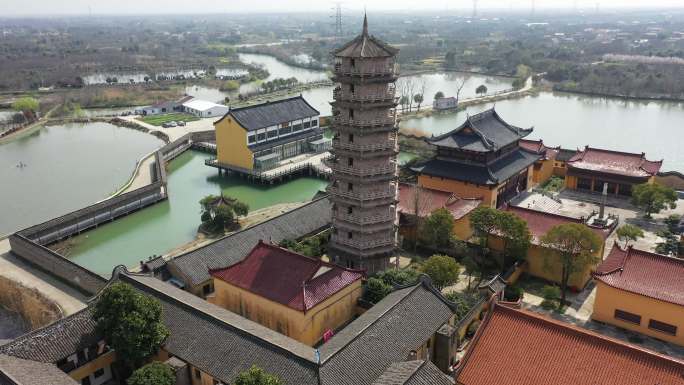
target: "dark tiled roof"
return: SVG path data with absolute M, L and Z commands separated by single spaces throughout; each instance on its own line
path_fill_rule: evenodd
M 5 355 L 0 355 L 0 385 L 78 385 L 78 383 L 54 365 L 51 364 L 27 360 Z
M 456 372 L 456 383 L 463 385 L 520 384 L 531 385 L 571 385 L 584 384 L 617 385 L 671 385 L 682 384 L 684 380 L 684 362 L 648 351 L 577 327 L 528 312 L 493 303 L 493 308 L 482 323 L 470 345 L 465 356 Z
M 521 139 L 519 142 L 519 146 L 525 149 L 530 152 L 538 154 L 543 156 L 545 160 L 550 160 L 555 159 L 558 154 L 560 150 L 560 147 L 555 148 L 551 148 L 546 146 L 541 139 L 537 140 L 533 140 Z
M 428 142 L 439 147 L 453 148 L 478 152 L 486 152 L 495 151 L 501 148 L 517 141 L 531 133 L 533 129 L 523 129 L 509 124 L 503 120 L 493 108 L 492 109 L 467 117 L 466 121 L 459 127 L 447 133 L 428 139 Z
M 559 148 L 559 151 L 556 157 L 556 160 L 566 162 L 576 155 L 578 151 L 574 150 Z
M 368 30 L 367 18 L 364 15 L 363 29 L 361 34 L 338 49 L 334 51 L 334 55 L 338 57 L 368 58 L 379 57 L 390 57 L 396 55 L 399 50 L 389 45 L 373 36 L 369 35 Z
M 209 273 L 214 277 L 273 301 L 284 305 L 296 310 L 305 312 L 309 310 L 351 284 L 362 279 L 366 275 L 361 271 L 347 269 L 313 258 L 302 255 L 280 247 L 259 241 L 252 251 L 241 261 L 225 268 L 213 270 Z
M 256 105 L 238 108 L 231 108 L 225 116 L 213 124 L 216 124 L 227 116 L 231 116 L 244 128 L 249 131 L 276 125 L 304 118 L 313 117 L 319 115 L 319 112 L 314 108 L 300 95 L 295 97 L 265 103 Z
M 569 168 L 587 171 L 593 171 L 638 178 L 649 177 L 657 174 L 662 165 L 662 161 L 650 161 L 646 159 L 644 153 L 637 154 L 592 148 L 587 145 L 584 150 L 577 153 L 567 162 Z
M 452 193 L 424 188 L 419 189 L 416 193 L 416 186 L 405 184 L 400 184 L 399 191 L 399 198 L 398 211 L 405 214 L 415 215 L 417 199 L 418 211 L 420 217 L 425 217 L 434 211 L 440 208 L 446 208 L 456 220 L 461 219 L 481 204 L 483 200 L 472 198 L 461 198 Z
M 231 312 L 221 308 L 176 287 L 149 276 L 120 273 L 117 278 L 123 282 L 128 283 L 138 290 L 159 300 L 163 307 L 163 321 L 169 329 L 170 335 L 163 346 L 165 350 L 225 383 L 233 383 L 238 374 L 256 364 L 266 371 L 279 377 L 287 384 L 305 384 L 318 385 L 318 371 L 314 349 L 299 342 Z
M 323 363 L 320 373 L 322 383 L 340 385 L 371 385 L 392 363 L 405 360 L 412 350 L 419 348 L 425 342 L 445 323 L 454 315 L 451 305 L 423 278 L 419 284 L 397 290 L 390 294 L 342 330 L 330 340 L 320 347 L 321 359 Z
M 648 252 L 632 248 L 622 249 L 616 242 L 609 254 L 593 275 L 595 279 L 599 280 L 609 286 L 636 294 L 679 305 L 684 306 L 684 259 L 676 258 Z
M 414 167 L 413 170 L 423 174 L 469 182 L 481 185 L 493 185 L 503 182 L 527 168 L 539 159 L 539 155 L 528 152 L 524 150 L 518 149 L 507 155 L 486 166 L 482 165 L 466 164 L 455 161 L 451 161 L 442 159 L 433 159 L 420 166 Z
M 25 359 L 47 363 L 55 363 L 87 347 L 95 345 L 102 339 L 95 332 L 95 324 L 91 315 L 91 308 L 86 308 L 80 311 L 39 329 L 33 331 L 17 338 L 7 344 L 0 346 L 0 354 L 8 355 Z
M 453 385 L 453 381 L 443 373 L 429 361 L 416 360 L 416 361 L 397 362 L 391 365 L 372 385 Z
M 177 278 L 181 279 L 191 286 L 197 285 L 210 279 L 209 270 L 229 266 L 241 260 L 249 253 L 259 240 L 266 240 L 276 244 L 285 239 L 297 239 L 328 227 L 331 222 L 331 204 L 327 197 L 323 197 L 279 216 L 225 237 L 217 241 L 179 256 L 168 262 L 172 272 L 178 271 L 182 276 Z

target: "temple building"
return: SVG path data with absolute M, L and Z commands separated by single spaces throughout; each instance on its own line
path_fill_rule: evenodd
M 533 182 L 533 166 L 541 157 L 539 153 L 529 151 L 520 144 L 520 140 L 532 132 L 532 128 L 525 129 L 507 124 L 493 108 L 478 114 L 469 116 L 463 124 L 450 132 L 428 139 L 427 142 L 437 147 L 437 154 L 435 158 L 418 167 L 412 169 L 418 173 L 418 184 L 427 188 L 450 192 L 464 198 L 478 198 L 483 200 L 483 205 L 491 207 L 501 207 L 521 192 L 526 190 Z
M 604 183 L 608 183 L 608 195 L 630 197 L 634 185 L 653 182 L 662 165 L 662 161 L 653 161 L 647 160 L 644 153 L 638 154 L 599 149 L 586 146 L 584 150 L 577 152 L 572 158 L 567 161 L 566 188 L 590 192 L 602 193 Z
M 554 173 L 554 169 L 556 162 L 556 158 L 560 150 L 560 147 L 552 148 L 546 146 L 541 139 L 536 141 L 532 140 L 522 139 L 520 142 L 520 146 L 533 153 L 540 155 L 540 158 L 534 163 L 533 170 L 533 175 L 532 179 L 533 185 L 537 185 L 542 184 L 552 177 Z
M 329 162 L 333 175 L 328 190 L 333 206 L 333 233 L 329 247 L 329 253 L 335 263 L 352 268 L 362 268 L 372 273 L 386 268 L 396 247 L 397 156 L 398 151 L 397 142 L 395 84 L 398 76 L 395 63 L 397 50 L 369 34 L 367 21 L 364 17 L 363 31 L 360 35 L 333 52 L 335 61 L 333 80 L 336 84 L 334 92 L 332 129 L 334 133 L 333 144 L 334 159 Z
M 635 249 L 631 247 L 623 248 L 615 244 L 606 259 L 596 270 L 593 275 L 596 282 L 596 296 L 592 315 L 592 319 L 683 346 L 684 345 L 684 259 L 662 255 Z
M 327 332 L 329 336 L 356 316 L 356 303 L 363 293 L 362 280 L 366 275 L 361 271 L 346 269 L 323 261 L 295 253 L 283 248 L 260 241 L 242 261 L 228 267 L 209 271 L 214 280 L 214 295 L 207 297 L 208 301 L 292 338 L 307 345 L 312 346 L 322 341 Z
M 243 172 L 268 170 L 278 166 L 281 161 L 308 152 L 322 152 L 330 149 L 330 140 L 325 138 L 319 124 L 319 112 L 315 109 L 301 96 L 244 107 L 232 108 L 220 119 L 214 123 L 216 133 L 217 159 L 207 164 L 214 167 Z

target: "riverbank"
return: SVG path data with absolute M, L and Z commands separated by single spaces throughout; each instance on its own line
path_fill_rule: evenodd
M 684 103 L 684 98 L 676 98 L 664 96 L 651 97 L 645 96 L 633 96 L 631 95 L 617 94 L 599 93 L 574 89 L 563 87 L 559 84 L 555 84 L 552 88 L 554 92 L 555 91 L 601 98 L 608 98 L 624 100 L 639 101 L 643 101 L 647 102 L 651 101 L 660 102 L 669 102 Z

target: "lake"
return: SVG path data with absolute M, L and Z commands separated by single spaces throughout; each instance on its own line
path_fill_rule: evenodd
M 100 122 L 83 124 L 78 123 L 43 127 L 25 136 L 0 145 L 0 221 L 0 234 L 6 234 L 36 224 L 81 208 L 105 198 L 114 192 L 128 180 L 134 169 L 137 160 L 165 143 L 151 135 L 134 130 Z M 26 166 L 17 167 L 20 163 Z
M 327 186 L 327 181 L 305 177 L 300 177 L 279 185 L 255 185 L 238 178 L 228 176 L 218 177 L 216 169 L 208 167 L 203 162 L 212 155 L 194 151 L 187 151 L 169 163 L 169 199 L 80 235 L 74 238 L 74 246 L 68 255 L 71 260 L 99 274 L 108 277 L 115 266 L 121 264 L 132 266 L 154 254 L 164 254 L 170 250 L 194 239 L 200 222 L 200 199 L 210 194 L 218 195 L 222 191 L 224 195 L 236 198 L 248 204 L 251 211 L 280 203 L 306 201 L 310 200 L 317 192 Z
M 527 128 L 533 126 L 535 131 L 527 138 L 534 139 L 542 138 L 547 146 L 560 146 L 571 149 L 582 148 L 586 145 L 614 150 L 638 153 L 645 152 L 648 158 L 654 160 L 664 159 L 662 171 L 673 170 L 684 172 L 684 152 L 680 147 L 684 139 L 684 103 L 629 101 L 617 99 L 592 97 L 562 93 L 551 93 L 545 92 L 538 95 L 469 107 L 464 111 L 453 114 L 434 114 L 429 117 L 402 120 L 399 125 L 402 129 L 413 128 L 421 130 L 428 134 L 440 134 L 455 128 L 463 122 L 468 114 L 474 114 L 494 106 L 503 119 L 516 126 Z

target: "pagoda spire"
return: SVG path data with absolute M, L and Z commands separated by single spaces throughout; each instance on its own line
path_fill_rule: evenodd
M 363 28 L 362 35 L 364 36 L 368 36 L 368 28 L 367 15 L 364 11 L 364 14 Z

